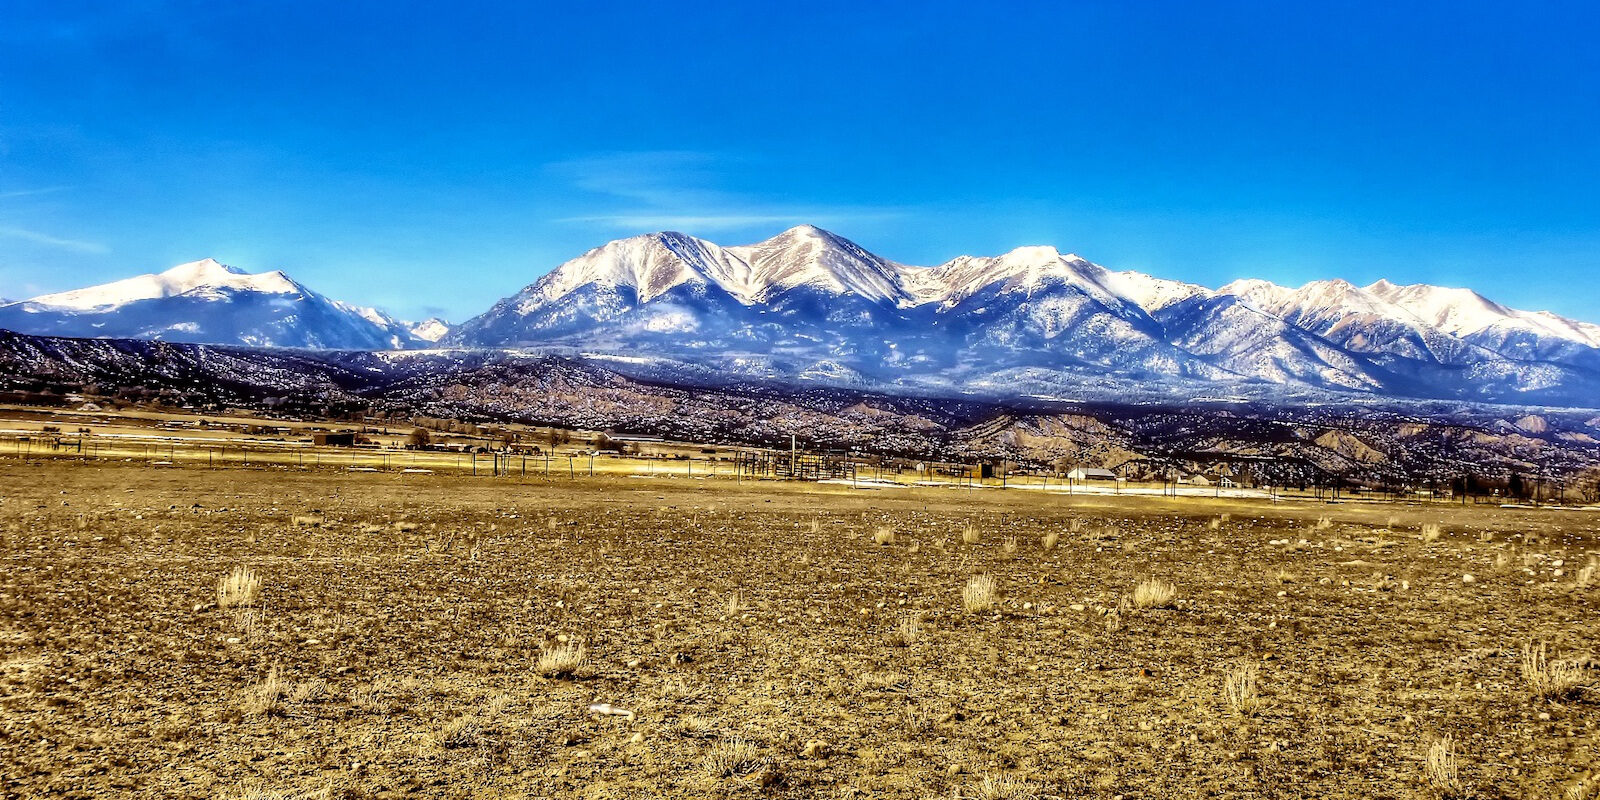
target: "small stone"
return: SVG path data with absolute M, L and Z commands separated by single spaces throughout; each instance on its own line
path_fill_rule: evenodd
M 1470 574 L 1464 574 L 1462 578 L 1463 583 L 1468 584 L 1473 584 L 1476 580 L 1475 576 L 1469 573 Z
M 946 771 L 948 775 L 953 776 L 960 775 L 963 771 L 962 765 L 957 764 L 950 764 Z
M 1075 612 L 1081 612 L 1086 610 L 1086 606 L 1080 603 L 1070 604 L 1069 609 Z
M 226 643 L 231 644 L 237 644 L 241 641 L 239 637 L 229 637 L 226 639 Z
M 802 752 L 803 757 L 809 759 L 814 759 L 825 758 L 827 754 L 827 747 L 825 743 L 820 740 L 809 740 L 806 744 Z
M 1540 712 L 1538 715 L 1538 719 L 1542 721 L 1547 721 L 1551 719 L 1551 715 L 1547 712 Z

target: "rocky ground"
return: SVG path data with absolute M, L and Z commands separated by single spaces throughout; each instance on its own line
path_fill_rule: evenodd
M 1599 518 L 1592 514 L 1514 510 L 1041 497 L 1036 493 L 939 489 L 876 491 L 662 479 L 552 481 L 250 469 L 209 470 L 0 460 L 0 793 L 6 796 L 351 797 L 1124 797 L 1593 797 L 1600 741 Z M 1530 643 L 1547 648 L 1543 671 L 1523 666 Z M 219 581 L 241 566 L 248 572 L 219 598 Z

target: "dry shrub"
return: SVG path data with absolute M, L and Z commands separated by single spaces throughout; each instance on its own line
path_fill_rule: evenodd
M 1452 795 L 1459 794 L 1463 787 L 1459 777 L 1459 768 L 1455 741 L 1449 734 L 1435 741 L 1428 747 L 1425 757 L 1424 774 L 1428 784 L 1443 795 Z
M 1015 536 L 1008 536 L 1002 545 L 1002 552 L 1007 555 L 1014 554 L 1019 546 Z
M 580 640 L 575 640 L 557 645 L 545 650 L 536 663 L 535 670 L 539 675 L 548 678 L 570 678 L 588 664 L 588 655 L 584 643 Z
M 1261 709 L 1264 704 L 1259 694 L 1259 666 L 1253 662 L 1241 662 L 1225 670 L 1224 675 L 1223 694 L 1229 705 L 1235 712 L 1245 715 L 1252 715 Z
M 1534 699 L 1561 700 L 1574 694 L 1581 688 L 1582 670 L 1577 664 L 1569 661 L 1556 661 L 1547 658 L 1547 647 L 1544 642 L 1523 646 L 1521 662 L 1521 674 Z
M 449 749 L 472 747 L 478 744 L 482 731 L 482 724 L 474 714 L 466 714 L 454 718 L 433 735 L 433 740 L 438 746 Z
M 915 643 L 921 637 L 921 623 L 920 614 L 912 613 L 902 618 L 899 624 L 888 634 L 888 640 L 891 646 L 900 647 L 907 647 Z
M 1280 567 L 1273 573 L 1273 580 L 1279 584 L 1285 584 L 1292 583 L 1296 580 L 1297 576 L 1284 567 Z
M 962 536 L 962 540 L 965 544 L 974 545 L 980 543 L 982 537 L 974 522 L 969 519 L 965 524 Z
M 997 587 L 996 582 L 992 575 L 984 574 L 970 579 L 965 586 L 962 593 L 963 608 L 969 613 L 980 613 L 989 611 L 995 606 L 997 599 Z
M 1152 578 L 1137 585 L 1134 590 L 1132 598 L 1134 607 L 1141 609 L 1157 609 L 1174 607 L 1177 593 L 1176 587 L 1172 583 L 1162 580 Z
M 736 737 L 715 745 L 708 751 L 702 762 L 705 770 L 714 777 L 738 777 L 750 774 L 765 767 L 769 761 L 756 745 L 744 739 Z
M 1421 541 L 1424 543 L 1432 543 L 1438 540 L 1443 534 L 1443 527 L 1438 523 L 1426 523 L 1422 526 L 1421 533 Z
M 822 528 L 821 520 L 818 516 L 810 521 L 809 528 L 810 533 L 817 534 L 821 532 Z
M 1320 516 L 1313 529 L 1320 531 L 1329 529 L 1333 527 L 1333 520 L 1327 516 Z
M 731 617 L 735 617 L 740 615 L 744 608 L 741 591 L 734 591 L 725 600 L 723 609 L 726 616 Z
M 1044 534 L 1041 538 L 1041 546 L 1044 551 L 1051 551 L 1057 546 L 1059 538 L 1059 533 L 1052 530 Z
M 1577 571 L 1576 576 L 1576 587 L 1579 589 L 1588 589 L 1593 583 L 1596 570 L 1596 564 L 1592 562 Z
M 1040 796 L 1033 786 L 1023 779 L 1005 774 L 998 775 L 985 775 L 982 781 L 969 787 L 966 791 L 957 796 L 962 800 L 1038 800 Z
M 312 514 L 310 515 L 297 515 L 292 517 L 292 524 L 296 527 L 322 527 L 326 522 L 325 517 L 319 514 Z
M 262 585 L 262 579 L 248 567 L 237 567 L 219 581 L 216 590 L 218 608 L 224 608 L 252 605 L 258 601 Z
M 273 666 L 263 680 L 245 690 L 242 705 L 244 712 L 249 715 L 268 716 L 281 713 L 283 709 L 282 699 L 292 688 L 292 683 L 281 679 L 277 666 Z
M 879 546 L 894 544 L 896 535 L 892 526 L 878 526 L 872 535 L 872 541 Z

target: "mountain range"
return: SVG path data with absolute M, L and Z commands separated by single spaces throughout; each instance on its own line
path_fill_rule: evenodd
M 1600 326 L 1541 312 L 1513 310 L 1466 289 L 1324 280 L 1293 288 L 1247 279 L 1214 289 L 1129 271 L 1114 271 L 1050 247 L 1023 247 L 995 257 L 963 256 L 932 268 L 894 263 L 826 230 L 801 225 L 755 245 L 727 247 L 680 233 L 653 233 L 610 242 L 556 268 L 478 316 L 452 328 L 436 320 L 413 326 L 377 311 L 323 298 L 279 272 L 247 274 L 208 260 L 110 284 L 0 305 L 0 328 L 49 335 L 147 338 L 284 347 L 350 349 L 522 349 L 580 356 L 636 376 L 684 381 L 788 380 L 821 385 L 999 397 L 1328 398 L 1351 395 L 1592 406 L 1600 391 Z

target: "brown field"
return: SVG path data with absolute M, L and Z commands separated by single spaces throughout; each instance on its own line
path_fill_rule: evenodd
M 280 469 L 210 469 L 0 459 L 0 796 L 707 798 L 1384 797 L 1595 798 L 1600 755 L 1600 575 L 1600 516 L 1576 512 L 1043 496 L 1039 493 L 939 489 L 870 491 L 678 478 L 557 480 Z

